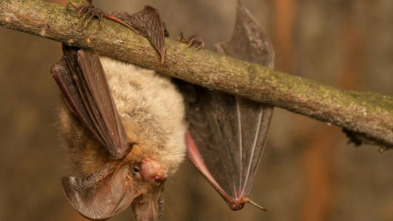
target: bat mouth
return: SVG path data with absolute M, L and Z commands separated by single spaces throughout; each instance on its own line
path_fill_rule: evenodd
M 132 208 L 136 219 L 138 221 L 159 221 L 161 217 L 163 211 L 164 201 L 163 203 L 162 193 L 163 189 L 161 184 L 161 186 L 157 188 L 153 188 L 149 193 L 141 195 L 134 200 L 132 204 Z

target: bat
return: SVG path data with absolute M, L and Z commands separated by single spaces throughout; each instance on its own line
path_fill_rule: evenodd
M 135 66 L 99 56 L 93 52 L 63 45 L 63 59 L 52 67 L 51 71 L 66 101 L 60 112 L 60 131 L 71 154 L 71 160 L 79 177 L 63 177 L 62 183 L 65 194 L 74 208 L 84 216 L 90 219 L 106 219 L 123 211 L 131 205 L 137 221 L 158 220 L 162 212 L 163 206 L 162 191 L 166 178 L 174 173 L 185 156 L 185 139 L 186 125 L 184 117 L 184 105 L 182 97 L 168 78 L 157 75 L 152 71 L 143 69 Z
M 253 183 L 255 173 L 262 155 L 273 110 L 273 106 L 262 104 L 237 96 L 201 87 L 178 80 L 175 82 L 184 96 L 186 104 L 186 113 L 189 124 L 189 130 L 187 137 L 188 156 L 193 164 L 222 197 L 234 211 L 243 208 L 245 203 L 250 203 L 264 210 L 264 208 L 258 205 L 247 197 Z M 273 68 L 274 58 L 274 50 L 268 37 L 258 23 L 244 6 L 238 1 L 236 21 L 235 28 L 232 37 L 229 41 L 217 44 L 217 51 L 244 60 Z M 251 72 L 249 78 L 251 85 L 253 80 Z
M 168 78 L 161 77 L 149 71 L 106 58 L 100 58 L 96 53 L 63 45 L 63 59 L 53 66 L 51 71 L 66 101 L 66 106 L 62 108 L 60 115 L 60 126 L 65 145 L 71 151 L 71 159 L 77 173 L 84 178 L 66 177 L 62 179 L 63 188 L 68 200 L 77 211 L 89 219 L 106 219 L 121 212 L 131 205 L 137 220 L 159 220 L 164 204 L 161 194 L 166 178 L 174 173 L 185 156 L 185 138 L 184 104 L 182 98 Z M 161 22 L 158 11 L 147 5 L 142 11 L 135 14 L 116 12 L 108 14 L 92 6 L 91 1 L 87 1 L 88 5 L 77 8 L 77 12 L 87 20 L 97 16 L 100 24 L 103 17 L 119 22 L 148 39 L 159 54 L 163 64 L 165 53 L 164 36 L 169 36 L 164 23 Z M 198 43 L 198 39 L 192 38 L 190 44 Z M 184 42 L 189 40 L 182 38 Z
M 63 178 L 62 182 L 64 191 L 70 203 L 84 216 L 91 219 L 106 219 L 121 212 L 131 204 L 137 220 L 158 220 L 162 212 L 163 202 L 161 194 L 166 177 L 174 173 L 184 157 L 185 147 L 184 135 L 185 130 L 183 101 L 169 81 L 145 70 L 105 58 L 102 59 L 95 53 L 63 45 L 64 58 L 52 68 L 52 73 L 64 96 L 69 109 L 63 108 L 60 115 L 60 126 L 66 145 L 70 149 L 72 161 L 79 175 L 86 178 L 69 177 Z M 76 9 L 80 14 L 89 20 L 93 17 L 99 17 L 99 24 L 103 16 L 120 23 L 147 38 L 159 54 L 163 64 L 165 52 L 164 38 L 166 31 L 157 11 L 149 5 L 136 14 L 120 13 L 107 14 L 93 7 L 88 0 L 89 5 Z M 170 99 L 156 94 L 167 93 Z
M 143 82 L 137 80 L 142 69 L 123 70 L 124 66 L 131 67 L 107 58 L 99 58 L 97 54 L 63 45 L 64 58 L 52 68 L 53 75 L 65 97 L 68 108 L 63 108 L 60 115 L 62 131 L 66 144 L 70 148 L 73 163 L 82 178 L 71 177 L 63 178 L 63 188 L 70 203 L 83 215 L 91 219 L 106 219 L 122 211 L 131 205 L 137 220 L 159 220 L 163 205 L 161 194 L 166 177 L 174 173 L 184 156 L 185 143 L 184 139 L 185 129 L 183 100 L 166 78 L 167 86 L 154 85 L 156 92 L 144 90 L 144 85 L 158 80 L 157 75 Z M 186 135 L 189 158 L 220 194 L 233 210 L 241 209 L 248 202 L 257 205 L 246 196 L 251 188 L 256 169 L 262 155 L 273 107 L 221 92 L 213 91 L 177 80 L 176 83 L 183 94 L 187 108 L 187 117 L 190 127 Z M 231 41 L 217 45 L 220 52 L 242 59 L 272 67 L 274 58 L 274 51 L 268 38 L 246 9 L 239 3 L 235 30 Z M 156 100 L 157 109 L 144 105 L 146 101 L 151 99 L 164 92 L 176 105 Z M 132 74 L 133 78 L 111 80 Z M 136 94 L 131 99 L 128 94 Z M 120 93 L 128 90 L 127 94 Z M 166 92 L 169 88 L 173 92 Z

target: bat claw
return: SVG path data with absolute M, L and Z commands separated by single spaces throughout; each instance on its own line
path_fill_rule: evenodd
M 179 35 L 178 41 L 184 43 L 188 45 L 188 47 L 194 46 L 197 50 L 198 50 L 204 47 L 204 42 L 198 38 L 199 37 L 195 34 L 188 38 L 185 38 L 182 32 Z
M 95 8 L 90 2 L 86 2 L 88 3 L 87 5 L 77 6 L 76 6 L 72 4 L 71 5 L 74 9 L 74 10 L 77 15 L 77 17 L 81 19 L 85 27 L 87 27 L 91 22 L 93 18 L 97 18 L 98 20 L 98 29 L 100 30 L 101 28 L 103 16 L 105 14 L 101 9 L 97 8 Z

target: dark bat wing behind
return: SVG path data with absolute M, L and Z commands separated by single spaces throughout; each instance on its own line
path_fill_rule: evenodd
M 187 136 L 187 143 L 189 150 L 189 158 L 193 163 L 234 210 L 241 209 L 244 203 L 251 201 L 246 196 L 249 192 L 253 183 L 255 173 L 263 152 L 267 137 L 268 130 L 272 114 L 273 107 L 261 104 L 236 96 L 232 96 L 221 92 L 196 89 L 198 100 L 204 105 L 190 104 L 188 114 L 190 126 L 189 130 L 191 134 Z
M 181 83 L 180 88 L 185 95 L 185 100 L 187 104 L 187 115 L 190 125 L 187 141 L 189 152 L 189 158 L 198 169 L 221 195 L 231 208 L 235 210 L 242 208 L 246 202 L 254 203 L 246 197 L 252 186 L 256 170 L 262 155 L 273 110 L 273 106 L 258 103 L 241 97 L 192 85 Z M 274 60 L 274 50 L 269 39 L 262 29 L 247 10 L 239 2 L 237 10 L 237 18 L 234 32 L 231 40 L 216 45 L 219 52 L 247 61 L 261 64 L 272 68 Z
M 63 50 L 64 54 L 63 59 L 52 67 L 52 72 L 53 76 L 60 88 L 71 110 L 88 130 L 95 136 L 115 159 L 121 159 L 125 157 L 130 150 L 132 146 L 127 137 L 112 97 L 109 88 L 99 57 L 96 53 L 80 50 L 69 46 L 63 45 Z

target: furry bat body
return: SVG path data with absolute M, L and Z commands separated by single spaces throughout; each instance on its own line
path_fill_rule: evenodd
M 51 70 L 67 101 L 69 109 L 65 107 L 61 113 L 62 133 L 71 152 L 73 162 L 82 178 L 69 177 L 63 179 L 63 187 L 70 202 L 81 214 L 92 219 L 105 219 L 122 211 L 131 204 L 138 220 L 157 220 L 162 209 L 162 201 L 161 194 L 166 177 L 174 173 L 184 156 L 185 148 L 185 139 L 184 106 L 181 96 L 167 78 L 160 77 L 152 72 L 105 58 L 99 59 L 98 54 L 64 46 L 64 58 Z M 247 202 L 255 204 L 247 196 L 251 188 L 257 167 L 262 155 L 273 110 L 272 106 L 261 104 L 236 96 L 196 86 L 177 80 L 176 83 L 185 98 L 187 117 L 190 125 L 186 141 L 190 160 L 218 192 L 233 210 L 241 209 Z M 238 6 L 236 27 L 231 40 L 218 45 L 219 52 L 252 62 L 259 63 L 272 68 L 274 59 L 274 51 L 269 39 L 247 10 L 239 2 Z M 146 32 L 163 40 L 164 30 L 156 12 L 147 7 L 141 12 L 134 15 L 117 14 L 119 17 L 139 33 Z M 165 46 L 155 42 L 154 38 L 150 38 L 146 36 L 159 53 L 163 63 L 165 52 Z M 141 18 L 145 21 L 153 19 L 153 25 L 139 26 L 132 22 Z M 250 84 L 253 79 L 250 72 Z M 148 29 L 156 30 L 150 33 Z
M 105 57 L 100 57 L 101 62 L 109 85 L 110 91 L 124 127 L 130 140 L 137 142 L 137 146 L 144 147 L 151 155 L 160 155 L 152 158 L 161 158 L 165 163 L 170 175 L 174 173 L 178 165 L 184 157 L 185 151 L 185 147 L 184 138 L 186 125 L 184 121 L 184 107 L 182 97 L 172 84 L 169 79 L 163 76 L 157 75 L 154 71 L 145 69 Z M 61 121 L 61 131 L 66 139 L 67 144 L 71 149 L 71 154 L 74 165 L 81 173 L 80 175 L 85 176 L 102 168 L 104 160 L 107 160 L 107 151 L 99 145 L 94 137 L 90 135 L 70 112 L 66 105 L 61 110 L 60 117 Z M 135 151 L 135 145 L 131 151 Z
M 83 215 L 91 219 L 106 219 L 124 210 L 131 204 L 138 220 L 158 220 L 162 209 L 162 200 L 161 193 L 165 179 L 174 173 L 184 157 L 185 151 L 185 135 L 186 125 L 184 121 L 184 104 L 181 96 L 167 78 L 158 75 L 151 71 L 107 58 L 99 58 L 97 54 L 64 46 L 64 58 L 52 68 L 52 72 L 66 99 L 68 108 L 65 104 L 60 113 L 61 132 L 71 153 L 71 159 L 76 170 L 81 178 L 70 177 L 62 179 L 64 190 L 71 204 Z M 126 150 L 117 156 L 115 154 L 121 145 L 111 145 L 103 141 L 105 136 L 109 135 L 114 143 L 121 139 L 123 127 L 125 132 L 124 140 L 127 140 Z M 106 109 L 113 109 L 114 116 L 119 118 L 118 125 L 111 126 L 107 119 L 114 119 L 107 112 L 95 107 L 101 105 Z M 94 89 L 94 83 L 100 79 L 104 82 L 97 82 L 99 92 Z M 96 99 L 102 104 L 89 104 Z M 89 113 L 87 117 L 82 114 L 85 110 Z M 96 126 L 100 132 L 94 133 Z M 85 79 L 88 85 L 83 86 Z M 93 118 L 100 119 L 97 123 Z M 114 103 L 109 102 L 112 97 Z M 84 120 L 90 116 L 91 120 Z M 78 102 L 85 103 L 81 106 Z M 94 116 L 93 112 L 99 113 Z

